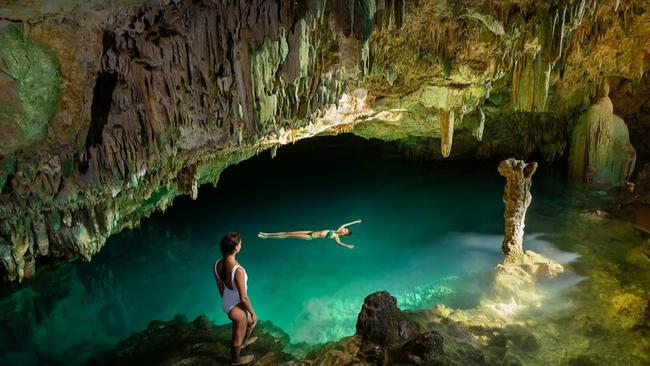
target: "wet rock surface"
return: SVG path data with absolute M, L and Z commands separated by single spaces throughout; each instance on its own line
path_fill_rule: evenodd
M 391 347 L 412 338 L 421 332 L 422 330 L 418 324 L 407 318 L 397 306 L 396 299 L 387 292 L 377 292 L 366 297 L 363 304 L 356 323 L 356 332 L 366 341 L 372 342 L 382 347 Z
M 632 184 L 628 186 L 628 193 L 609 210 L 616 216 L 636 224 L 641 231 L 650 232 L 650 164 L 644 164 L 639 170 Z M 640 253 L 645 253 L 647 249 L 640 248 Z M 644 254 L 639 258 L 643 261 Z M 650 254 L 646 257 L 650 258 Z
M 230 346 L 232 330 L 230 325 L 216 326 L 205 317 L 201 316 L 190 322 L 182 316 L 178 316 L 173 320 L 165 322 L 161 321 L 151 322 L 145 331 L 133 335 L 121 343 L 112 351 L 94 357 L 87 362 L 87 366 L 114 365 L 228 365 L 230 361 Z M 261 322 L 255 331 L 255 335 L 259 337 L 257 341 L 242 351 L 242 354 L 254 354 L 256 358 L 253 365 L 264 365 L 295 364 L 295 358 L 282 350 L 288 344 L 288 336 L 269 322 Z

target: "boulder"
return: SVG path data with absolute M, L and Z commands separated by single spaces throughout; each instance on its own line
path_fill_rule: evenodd
M 359 313 L 356 325 L 356 333 L 362 337 L 364 341 L 370 341 L 384 348 L 390 348 L 416 336 L 423 331 L 418 324 L 404 316 L 404 315 L 397 306 L 396 298 L 385 291 L 380 291 L 372 294 L 366 297 L 360 313 Z

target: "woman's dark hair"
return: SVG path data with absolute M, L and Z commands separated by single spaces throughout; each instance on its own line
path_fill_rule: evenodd
M 237 246 L 241 241 L 241 237 L 239 233 L 235 232 L 228 232 L 222 237 L 220 244 L 220 250 L 223 257 L 234 253 Z
M 352 235 L 352 231 L 348 228 L 347 229 L 348 231 L 347 236 L 348 236 Z

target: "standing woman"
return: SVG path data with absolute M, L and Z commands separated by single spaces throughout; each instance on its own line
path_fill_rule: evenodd
M 241 349 L 253 343 L 258 338 L 250 336 L 257 322 L 257 318 L 247 293 L 247 282 L 248 278 L 244 268 L 240 266 L 235 257 L 241 249 L 242 241 L 239 233 L 233 232 L 227 232 L 221 240 L 220 249 L 223 257 L 214 264 L 214 274 L 222 301 L 222 309 L 232 322 L 233 328 L 231 350 L 231 365 L 243 365 L 253 361 L 254 355 L 240 356 Z

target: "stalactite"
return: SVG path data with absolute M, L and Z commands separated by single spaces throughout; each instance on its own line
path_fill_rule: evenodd
M 473 135 L 478 141 L 482 141 L 485 124 L 485 114 L 480 106 L 477 108 L 479 124 L 478 125 L 473 131 Z
M 41 214 L 40 217 L 34 221 L 33 228 L 33 232 L 37 249 L 38 247 L 38 254 L 42 256 L 47 256 L 49 253 L 49 241 L 47 233 L 47 228 L 45 223 L 45 219 Z
M 441 109 L 439 114 L 440 124 L 441 151 L 443 157 L 449 157 L 451 150 L 453 141 L 454 127 L 454 111 L 452 110 L 446 111 L 448 110 Z

